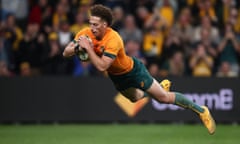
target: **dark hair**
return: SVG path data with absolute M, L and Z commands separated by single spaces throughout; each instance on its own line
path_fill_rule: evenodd
M 99 17 L 103 20 L 107 22 L 108 26 L 111 26 L 112 25 L 113 17 L 111 10 L 111 9 L 100 4 L 95 4 L 97 5 L 93 5 L 90 10 L 91 16 L 95 16 Z

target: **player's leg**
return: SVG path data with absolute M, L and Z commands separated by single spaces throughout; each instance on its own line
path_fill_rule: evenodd
M 155 79 L 154 79 L 153 83 L 149 89 L 147 91 L 151 97 L 152 97 L 158 101 L 164 103 L 174 104 L 184 108 L 188 108 L 198 113 L 201 113 L 205 110 L 200 106 L 199 106 L 185 97 L 183 94 L 176 92 L 168 92 L 164 90 L 163 89 Z
M 131 101 L 131 102 L 135 102 L 149 95 L 145 92 L 143 90 L 131 87 L 125 90 L 119 92 Z M 169 91 L 171 84 L 172 83 L 168 80 L 166 79 L 162 81 L 161 80 L 160 84 L 163 89 L 167 91 Z
M 133 88 L 132 87 L 127 89 L 119 92 L 121 93 L 121 94 L 127 98 L 132 102 L 136 102 L 141 99 L 145 97 L 146 96 L 144 91 L 140 90 L 141 89 Z
M 160 102 L 167 103 L 175 104 L 180 106 L 184 108 L 189 108 L 193 110 L 198 113 L 200 113 L 204 111 L 203 108 L 202 108 L 186 98 L 180 93 L 174 92 L 168 92 L 171 84 L 169 80 L 164 80 L 160 83 L 161 87 L 160 88 L 156 80 L 155 79 L 152 85 L 153 93 L 149 94 L 153 97 L 155 97 L 157 94 L 158 98 L 156 100 Z M 162 91 L 162 87 L 166 92 Z M 157 92 L 154 94 L 155 90 Z M 163 94 L 160 93 L 163 92 Z
M 177 105 L 181 107 L 190 109 L 199 114 L 200 117 L 204 124 L 207 128 L 210 134 L 213 134 L 215 130 L 215 123 L 208 109 L 204 106 L 200 106 L 186 98 L 183 94 L 176 92 L 168 92 L 163 89 L 158 82 L 154 79 L 153 83 L 147 91 L 151 97 L 155 99 L 160 102 L 165 103 L 169 103 Z

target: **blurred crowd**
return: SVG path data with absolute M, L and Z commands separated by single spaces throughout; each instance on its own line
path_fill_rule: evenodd
M 140 59 L 147 67 L 149 71 L 154 77 L 181 76 L 204 77 L 239 77 L 240 71 L 240 2 L 237 0 L 133 0 L 53 0 L 1 0 L 0 11 L 1 16 L 0 23 L 0 77 L 60 75 L 85 76 L 96 76 L 100 75 L 90 63 L 86 62 L 80 62 L 77 57 L 67 59 L 62 57 L 62 52 L 64 48 L 73 38 L 78 31 L 88 26 L 88 8 L 92 5 L 98 3 L 105 5 L 111 8 L 114 16 L 114 21 L 112 28 L 119 32 L 125 43 L 125 48 L 127 53 Z

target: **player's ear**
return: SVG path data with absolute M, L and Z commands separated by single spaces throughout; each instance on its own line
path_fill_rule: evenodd
M 105 29 L 107 27 L 107 23 L 105 22 L 103 24 Z

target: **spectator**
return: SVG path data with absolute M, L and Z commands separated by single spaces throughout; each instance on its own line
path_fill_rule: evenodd
M 90 7 L 93 3 L 93 0 L 81 0 L 79 1 L 80 3 L 78 7 L 78 12 L 80 12 L 86 16 L 83 17 L 88 18 L 89 14 L 89 11 L 88 11 Z M 75 12 L 74 15 L 76 14 Z
M 231 66 L 229 63 L 230 62 L 224 61 L 220 64 L 220 66 L 216 74 L 217 77 L 237 77 L 238 75 L 238 73 L 234 71 L 232 71 Z
M 75 33 L 87 26 L 88 14 L 89 7 L 94 3 L 108 3 L 113 9 L 115 21 L 111 27 L 118 31 L 126 43 L 125 47 L 128 54 L 140 58 L 148 67 L 152 71 L 158 76 L 176 75 L 170 68 L 170 61 L 174 59 L 174 54 L 180 52 L 183 56 L 183 61 L 191 61 L 185 65 L 185 69 L 182 75 L 187 74 L 190 69 L 193 76 L 196 71 L 204 70 L 207 76 L 219 75 L 230 76 L 240 73 L 240 16 L 239 1 L 235 0 L 223 0 L 219 1 L 213 0 L 189 0 L 185 1 L 169 0 L 140 0 L 134 1 L 102 0 L 98 1 L 88 0 L 60 0 L 56 1 L 40 0 L 21 1 L 17 0 L 3 0 L 0 4 L 0 60 L 4 62 L 7 66 L 7 70 L 12 73 L 21 75 L 21 64 L 27 62 L 30 67 L 32 76 L 41 74 L 52 75 L 73 74 L 78 76 L 91 75 L 98 75 L 90 65 L 79 63 L 78 59 L 70 60 L 62 59 L 61 52 L 66 43 L 70 41 Z M 197 55 L 205 55 L 204 69 L 194 68 L 199 66 L 199 59 L 194 65 L 194 60 Z M 200 45 L 203 47 L 205 52 L 199 52 L 196 55 L 196 48 Z M 158 70 L 155 69 L 157 64 Z
M 230 12 L 231 14 L 231 8 L 235 7 L 236 5 L 236 4 L 235 0 L 222 0 L 222 4 L 223 2 L 221 10 L 220 19 L 222 19 L 222 22 L 224 25 L 229 22 L 229 18 L 231 17 L 230 14 L 231 16 Z
M 46 75 L 61 75 L 68 74 L 72 73 L 73 67 L 73 61 L 71 60 L 64 60 L 62 57 L 62 49 L 60 46 L 59 42 L 59 38 L 57 34 L 58 33 L 53 32 L 49 34 L 48 39 L 48 52 L 46 56 L 46 59 L 43 66 L 43 73 Z
M 26 19 L 28 14 L 28 0 L 1 0 L 2 8 L 2 9 L 14 14 L 18 20 Z
M 59 0 L 58 3 L 62 5 L 62 7 L 63 5 L 65 10 L 64 11 L 68 14 L 70 13 L 71 9 L 71 2 L 68 0 Z M 68 15 L 68 16 L 69 16 L 70 15 Z
M 71 25 L 70 30 L 71 33 L 75 35 L 77 32 L 84 28 L 88 26 L 86 22 L 87 18 L 85 17 L 85 13 L 84 15 L 81 11 L 78 11 L 75 17 L 75 21 L 73 25 Z
M 139 59 L 146 65 L 146 59 L 144 58 L 142 53 L 141 52 L 141 45 L 138 41 L 134 40 L 128 40 L 125 44 L 125 48 L 128 55 L 135 57 Z
M 207 16 L 209 17 L 211 21 L 215 22 L 219 21 L 218 20 L 214 7 L 214 3 L 215 4 L 213 1 L 209 0 L 199 0 L 197 6 L 198 4 L 199 14 L 199 18 L 201 19 L 203 17 Z
M 180 51 L 175 51 L 170 58 L 166 60 L 164 64 L 162 65 L 160 70 L 161 76 L 165 76 L 163 77 L 170 76 L 184 76 L 185 72 L 185 62 L 183 53 Z
M 166 35 L 168 31 L 168 22 L 165 17 L 164 17 L 159 13 L 159 9 L 155 7 L 153 10 L 153 14 L 148 18 L 144 26 L 144 30 L 143 28 L 144 32 L 146 30 L 152 29 L 153 27 L 157 29 L 162 32 L 163 36 L 167 36 Z
M 31 8 L 28 18 L 28 22 L 31 23 L 39 23 L 37 24 L 41 25 L 43 20 L 45 17 L 49 16 L 49 13 L 51 13 L 51 8 L 48 4 L 48 1 L 46 0 L 38 0 L 37 4 L 36 4 Z
M 118 31 L 124 27 L 124 22 L 123 24 L 125 14 L 123 8 L 119 6 L 117 6 L 113 8 L 114 24 L 113 22 L 112 28 L 117 31 Z
M 74 23 L 74 16 L 77 14 L 72 12 L 74 12 L 73 2 L 74 4 L 73 0 L 58 0 L 58 3 L 64 6 L 64 12 L 65 10 L 67 17 L 67 21 L 68 19 L 69 23 L 72 23 L 70 24 Z M 81 1 L 83 0 L 79 0 Z M 86 0 L 88 1 L 90 0 Z
M 59 42 L 57 33 L 53 32 L 49 34 L 48 37 L 49 46 L 50 50 L 48 54 L 48 57 L 53 57 L 57 55 L 60 55 L 61 51 L 60 45 Z
M 18 58 L 17 58 L 19 66 L 21 65 L 19 64 L 23 62 L 27 62 L 31 65 L 32 69 L 32 73 L 35 77 L 35 75 L 40 75 L 41 73 L 41 69 L 44 59 L 46 44 L 45 36 L 39 31 L 40 28 L 38 24 L 36 23 L 29 23 L 27 27 L 26 31 L 24 35 L 24 39 L 21 41 L 18 53 Z
M 162 57 L 163 48 L 164 40 L 164 33 L 160 27 L 159 29 L 159 19 L 155 19 L 152 23 L 145 31 L 143 38 L 143 54 L 145 55 L 148 64 L 154 63 L 158 63 L 159 59 L 163 58 Z
M 203 29 L 204 29 L 208 31 L 209 35 L 209 37 L 208 37 L 212 43 L 219 43 L 220 38 L 219 35 L 219 30 L 214 26 L 212 24 L 211 20 L 209 16 L 203 16 L 201 17 L 201 21 L 200 25 L 199 25 L 194 29 L 193 42 L 200 41 L 201 37 L 202 28 Z
M 164 51 L 163 49 L 164 54 L 163 57 L 164 55 L 164 60 L 170 58 L 168 57 L 172 57 L 172 56 L 176 51 L 180 51 L 184 52 L 184 54 L 188 54 L 186 53 L 190 50 L 185 50 L 183 46 L 182 41 L 180 39 L 181 36 L 178 36 L 178 33 L 177 35 L 175 29 L 171 29 L 168 35 L 165 40 L 164 47 Z M 185 58 L 186 55 L 184 55 Z
M 166 23 L 166 28 L 168 29 L 172 27 L 175 20 L 175 17 L 174 10 L 177 10 L 177 6 L 176 6 L 177 4 L 175 0 L 158 0 L 157 3 L 157 7 L 156 8 L 158 9 L 159 15 L 163 18 L 161 19 L 165 19 Z M 160 4 L 158 4 L 159 1 Z M 162 1 L 162 5 L 161 3 Z
M 237 35 L 240 36 L 240 9 L 238 10 L 237 8 L 233 7 L 230 9 L 230 14 L 227 21 L 234 26 L 233 27 L 234 33 L 235 31 Z
M 136 11 L 136 15 L 137 21 L 138 26 L 143 30 L 146 26 L 147 28 L 147 23 L 151 17 L 152 15 L 150 11 L 144 6 L 139 6 Z
M 70 26 L 68 21 L 66 20 L 60 22 L 59 30 L 57 31 L 59 43 L 62 50 L 66 47 L 66 46 L 73 38 L 73 34 L 70 30 Z
M 34 5 L 31 9 L 29 14 L 28 21 L 30 23 L 38 23 L 40 26 L 42 30 L 43 31 L 47 34 L 51 32 L 52 31 L 51 24 L 52 24 L 51 19 L 52 11 L 52 7 L 49 5 L 48 0 L 38 0 L 38 3 Z
M 213 58 L 209 55 L 207 53 L 205 46 L 202 44 L 198 44 L 197 47 L 192 54 L 192 55 L 189 62 L 189 66 L 192 72 L 192 76 L 197 77 L 208 77 L 212 76 L 213 73 L 212 72 L 214 62 Z
M 119 32 L 124 41 L 125 42 L 129 40 L 137 40 L 135 41 L 141 42 L 142 40 L 142 32 L 136 25 L 134 16 L 129 14 L 129 15 L 126 16 L 124 22 L 124 26 L 123 28 L 119 30 Z
M 156 6 L 159 7 L 161 7 L 165 5 L 170 5 L 174 11 L 174 15 L 175 14 L 179 11 L 178 6 L 179 8 L 178 3 L 180 3 L 176 0 L 157 0 L 156 2 Z
M 218 47 L 219 57 L 219 61 L 220 65 L 223 61 L 225 61 L 229 62 L 231 71 L 233 71 L 237 73 L 239 72 L 239 60 L 240 48 L 238 39 L 236 37 L 235 33 L 234 33 L 232 25 L 229 22 L 225 27 L 225 31 L 221 41 Z
M 31 67 L 29 63 L 27 62 L 22 62 L 20 65 L 20 76 L 27 77 L 31 77 L 32 76 Z
M 61 3 L 58 3 L 56 6 L 56 8 L 53 14 L 52 21 L 54 31 L 58 31 L 60 26 L 60 22 L 63 21 L 68 21 L 68 16 L 67 9 L 64 7 L 66 6 Z
M 185 8 L 183 9 L 182 9 L 178 18 L 172 30 L 170 30 L 170 34 L 169 34 L 167 39 L 165 43 L 167 46 L 169 43 L 168 39 L 173 39 L 172 36 L 174 37 L 178 37 L 179 40 L 178 45 L 178 46 L 182 45 L 181 46 L 183 49 L 185 57 L 190 55 L 190 47 L 193 40 L 193 26 L 191 24 L 192 19 L 191 12 L 189 8 Z
M 195 45 L 201 44 L 204 45 L 205 49 L 206 47 L 206 51 L 213 59 L 214 57 L 214 61 L 217 57 L 218 55 L 217 47 L 217 43 L 216 45 L 212 40 L 211 42 L 210 33 L 208 30 L 209 29 L 202 29 L 200 33 L 201 33 L 200 40 L 195 43 Z
M 23 39 L 23 34 L 21 28 L 17 25 L 15 17 L 13 14 L 8 14 L 5 25 L 5 33 L 6 37 L 10 42 L 12 44 L 11 46 L 12 50 L 17 50 L 19 46 L 19 42 Z
M 9 13 L 7 16 L 6 21 L 3 23 L 2 28 L 3 35 L 2 38 L 5 51 L 7 58 L 6 62 L 7 62 L 8 67 L 11 71 L 15 71 L 17 66 L 16 65 L 17 58 L 16 57 L 19 46 L 20 41 L 24 38 L 23 37 L 22 31 L 18 25 L 17 25 L 15 16 L 13 14 Z

